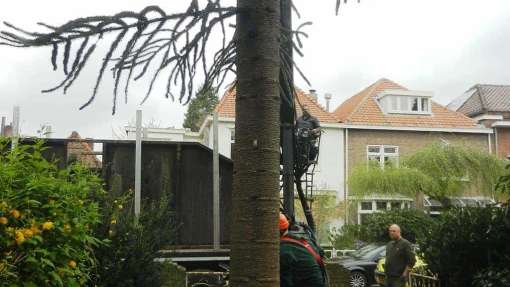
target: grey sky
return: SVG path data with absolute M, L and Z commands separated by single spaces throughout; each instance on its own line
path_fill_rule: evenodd
M 338 106 L 341 102 L 381 77 L 389 78 L 411 89 L 434 91 L 437 103 L 446 104 L 476 83 L 510 84 L 510 73 L 507 68 L 510 64 L 510 20 L 510 0 L 362 0 L 359 5 L 356 0 L 343 7 L 339 16 L 334 15 L 334 0 L 294 0 L 302 15 L 301 19 L 294 19 L 295 24 L 305 21 L 313 21 L 314 25 L 305 29 L 311 37 L 305 41 L 305 57 L 296 60 L 321 96 L 327 91 L 333 94 L 332 108 Z M 56 136 L 63 137 L 76 130 L 84 137 L 108 138 L 112 137 L 112 129 L 118 129 L 133 119 L 137 105 L 145 93 L 143 83 L 132 87 L 132 96 L 126 106 L 122 101 L 116 115 L 111 117 L 112 96 L 111 78 L 106 74 L 97 101 L 81 112 L 77 109 L 90 95 L 99 66 L 91 64 L 77 84 L 65 96 L 60 92 L 41 95 L 40 90 L 51 87 L 63 79 L 61 72 L 52 72 L 49 58 L 50 48 L 15 49 L 0 46 L 0 115 L 11 117 L 13 105 L 21 105 L 22 134 L 35 134 L 40 125 L 46 123 L 51 124 Z M 19 0 L 2 3 L 0 9 L 0 19 L 25 27 L 34 28 L 37 21 L 56 25 L 61 24 L 72 18 L 93 15 L 109 15 L 124 10 L 138 11 L 148 5 L 160 5 L 167 13 L 183 11 L 188 0 L 128 1 L 106 1 L 102 0 L 72 1 L 55 0 L 49 1 Z M 186 107 L 163 98 L 163 90 L 157 88 L 143 107 L 145 120 L 154 119 L 164 127 L 171 126 L 180 127 Z M 296 76 L 298 86 L 306 90 L 310 88 Z

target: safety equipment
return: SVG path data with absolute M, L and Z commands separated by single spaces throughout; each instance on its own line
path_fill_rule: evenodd
M 289 226 L 289 222 L 285 215 L 281 213 L 280 212 L 279 219 L 279 230 L 282 231 L 287 230 Z

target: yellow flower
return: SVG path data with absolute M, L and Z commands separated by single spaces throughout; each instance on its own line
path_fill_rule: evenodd
M 10 211 L 12 212 L 10 212 L 13 217 L 17 219 L 21 216 L 21 214 L 18 210 L 14 209 L 12 210 Z
M 2 211 L 7 210 L 8 204 L 5 202 L 1 202 L 0 205 L 0 210 Z
M 119 210 L 122 210 L 123 209 L 123 205 L 121 204 L 119 204 L 118 207 Z
M 66 232 L 70 232 L 71 230 L 71 226 L 69 224 L 65 224 L 64 227 L 64 231 Z
M 41 231 L 37 226 L 35 223 L 34 223 L 33 222 L 30 229 L 33 234 L 36 235 L 42 232 Z
M 111 230 L 108 231 L 108 232 L 110 236 L 113 235 L 113 231 Z
M 0 217 L 0 224 L 5 225 L 9 224 L 8 223 L 8 219 L 5 217 Z
M 68 263 L 68 266 L 73 269 L 76 268 L 77 264 L 74 260 L 70 260 Z
M 116 219 L 112 219 L 111 222 L 112 225 L 115 225 L 117 223 Z
M 25 238 L 22 231 L 16 231 L 15 234 L 15 240 L 18 245 L 21 245 L 25 240 Z
M 53 229 L 54 225 L 54 223 L 50 221 L 46 221 L 48 222 L 43 223 L 42 228 L 44 230 L 49 230 Z
M 32 231 L 33 230 L 27 229 L 23 229 L 23 235 L 27 238 L 29 238 L 33 236 L 34 235 Z

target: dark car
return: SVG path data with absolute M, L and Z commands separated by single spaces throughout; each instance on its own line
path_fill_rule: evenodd
M 385 255 L 386 251 L 385 244 L 369 244 L 353 252 L 346 256 L 339 258 L 337 262 L 350 271 L 350 276 L 349 285 L 352 287 L 368 287 L 375 283 L 374 273 L 377 267 L 378 260 L 386 256 Z

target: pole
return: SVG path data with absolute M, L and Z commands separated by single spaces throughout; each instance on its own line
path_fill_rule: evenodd
M 280 95 L 281 99 L 280 117 L 281 125 L 281 135 L 282 157 L 283 172 L 282 176 L 283 184 L 283 204 L 284 212 L 293 220 L 295 219 L 294 202 L 294 137 L 293 133 L 294 129 L 294 88 L 292 72 L 287 76 L 282 67 L 280 70 L 280 84 L 282 87 L 283 94 Z M 293 49 L 292 42 L 292 5 L 290 0 L 281 0 L 280 4 L 281 16 L 282 33 L 285 37 L 282 37 L 282 48 L 290 58 L 286 61 L 290 67 L 287 67 L 288 70 L 293 71 L 292 60 Z M 289 101 L 284 101 L 285 97 Z
M 135 199 L 134 197 L 135 203 L 135 221 L 137 224 L 140 213 L 141 193 L 141 163 L 142 141 L 142 110 L 139 108 L 136 112 L 136 132 L 135 155 Z
M 219 182 L 219 160 L 218 143 L 219 139 L 218 134 L 218 114 L 215 112 L 213 115 L 213 235 L 214 249 L 220 249 L 220 205 Z
M 5 130 L 6 118 L 4 117 L 2 117 L 1 121 L 0 132 L 0 136 L 5 136 Z
M 19 131 L 20 111 L 20 107 L 18 106 L 14 106 L 13 111 L 13 119 L 12 134 L 13 132 L 12 141 L 12 148 L 14 148 L 17 146 L 19 138 Z

